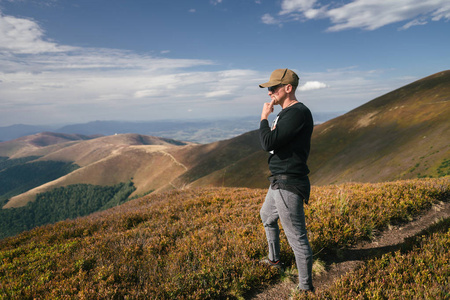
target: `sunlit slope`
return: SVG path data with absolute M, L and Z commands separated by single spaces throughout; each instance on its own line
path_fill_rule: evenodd
M 92 136 L 91 137 L 75 134 L 63 134 L 47 132 L 40 133 L 23 137 L 13 140 L 0 143 L 0 156 L 4 157 L 8 157 L 12 159 L 28 156 L 41 156 L 81 141 L 88 140 L 96 137 Z
M 64 176 L 11 198 L 4 208 L 23 206 L 28 202 L 34 200 L 37 193 L 45 192 L 57 187 L 81 183 L 91 184 L 104 186 L 117 184 L 132 179 L 136 188 L 135 194 L 140 194 L 157 189 L 168 184 L 187 169 L 166 152 L 166 148 L 177 147 L 178 142 L 153 137 L 131 134 L 102 137 L 86 141 L 61 143 L 58 148 L 36 160 L 60 161 L 71 162 L 81 167 L 80 168 Z M 46 152 L 45 147 L 27 152 L 27 155 Z
M 311 179 L 314 184 L 322 184 L 339 183 L 352 181 L 365 182 L 378 182 L 427 176 L 437 177 L 449 172 L 450 149 L 449 151 L 450 125 L 450 71 L 444 71 L 417 81 L 373 100 L 340 117 L 327 122 L 316 127 L 313 134 L 311 154 L 309 162 L 311 172 Z

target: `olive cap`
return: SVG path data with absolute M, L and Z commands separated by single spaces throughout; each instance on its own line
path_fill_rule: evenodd
M 298 86 L 299 78 L 297 74 L 291 70 L 289 69 L 278 69 L 274 71 L 273 71 L 268 82 L 259 85 L 259 87 L 264 88 L 275 86 L 281 84 L 290 84 L 293 86 Z

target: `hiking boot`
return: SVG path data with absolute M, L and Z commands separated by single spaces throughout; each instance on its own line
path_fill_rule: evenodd
M 271 267 L 277 268 L 278 270 L 283 271 L 284 271 L 285 266 L 284 265 L 280 260 L 274 262 L 268 258 L 266 257 L 265 259 L 261 260 L 261 263 L 268 265 Z

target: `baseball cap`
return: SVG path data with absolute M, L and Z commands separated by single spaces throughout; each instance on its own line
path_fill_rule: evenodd
M 273 71 L 268 82 L 259 85 L 259 87 L 264 88 L 275 86 L 281 84 L 290 84 L 293 86 L 298 86 L 299 78 L 297 74 L 291 70 L 289 69 L 278 69 L 274 71 Z

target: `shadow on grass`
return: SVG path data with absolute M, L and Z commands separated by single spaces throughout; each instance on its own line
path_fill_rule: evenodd
M 400 251 L 404 253 L 412 250 L 416 246 L 418 246 L 423 238 L 438 232 L 446 232 L 450 227 L 450 218 L 442 218 L 438 221 L 414 235 L 410 237 L 403 238 L 399 238 L 399 242 L 395 244 L 364 249 L 338 249 L 326 252 L 320 255 L 320 259 L 324 261 L 328 265 L 335 263 L 341 263 L 351 261 L 366 261 L 366 260 L 378 258 L 385 254 Z

